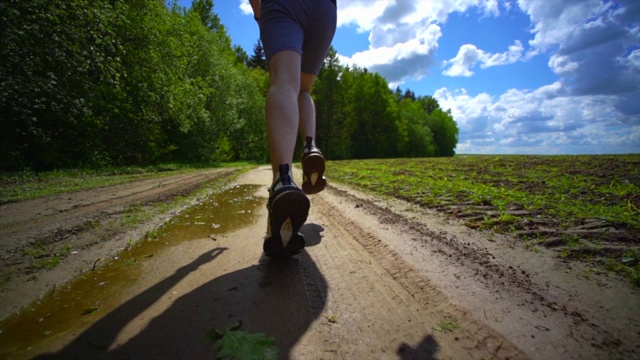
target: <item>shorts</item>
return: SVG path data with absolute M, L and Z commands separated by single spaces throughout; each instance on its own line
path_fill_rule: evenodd
M 261 13 L 259 22 L 260 30 L 260 36 L 265 53 L 267 61 L 274 55 L 282 51 L 291 50 L 301 54 L 301 71 L 313 75 L 318 75 L 322 66 L 336 30 L 337 12 L 335 0 L 262 0 Z

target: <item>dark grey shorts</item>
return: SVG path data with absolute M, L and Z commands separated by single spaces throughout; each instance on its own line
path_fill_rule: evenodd
M 261 5 L 260 26 L 260 36 L 267 60 L 279 52 L 286 50 L 291 50 L 301 54 L 302 61 L 301 70 L 307 74 L 318 75 L 328 51 L 336 29 L 337 13 L 335 0 L 263 0 Z

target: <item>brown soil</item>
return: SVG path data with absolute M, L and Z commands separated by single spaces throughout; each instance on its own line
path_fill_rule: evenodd
M 272 261 L 262 256 L 262 242 L 267 220 L 266 208 L 259 206 L 258 221 L 231 233 L 183 242 L 142 261 L 143 274 L 112 296 L 118 303 L 70 331 L 52 336 L 50 341 L 16 355 L 16 359 L 45 353 L 57 358 L 212 358 L 212 348 L 202 340 L 209 329 L 221 329 L 241 321 L 243 331 L 274 337 L 282 359 L 473 359 L 638 358 L 640 354 L 640 293 L 628 281 L 589 272 L 588 268 L 577 263 L 564 264 L 548 249 L 529 250 L 511 237 L 483 233 L 466 227 L 463 220 L 398 200 L 375 197 L 333 184 L 327 190 L 311 197 L 312 209 L 306 225 L 302 229 L 308 246 L 303 253 L 288 261 Z M 217 171 L 159 180 L 152 180 L 40 200 L 6 205 L 0 208 L 3 265 L 26 260 L 19 254 L 27 244 L 53 244 L 57 247 L 104 227 L 85 225 L 121 211 L 132 203 L 157 201 L 194 188 L 200 182 L 222 174 Z M 66 256 L 55 269 L 34 271 L 35 279 L 25 282 L 29 275 L 15 276 L 0 296 L 2 318 L 81 271 L 90 270 L 95 259 L 106 257 L 125 245 L 128 238 L 121 230 L 114 241 L 87 244 L 76 254 Z M 244 173 L 236 183 L 262 185 L 256 195 L 266 199 L 270 170 L 264 167 Z M 168 215 L 146 223 L 147 229 L 166 220 Z M 448 332 L 447 323 L 458 325 Z

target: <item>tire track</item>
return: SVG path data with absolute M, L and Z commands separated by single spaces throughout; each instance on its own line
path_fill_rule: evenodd
M 372 233 L 363 228 L 340 209 L 327 201 L 320 195 L 312 199 L 313 205 L 310 221 L 322 224 L 325 230 L 321 244 L 308 250 L 326 278 L 329 286 L 329 299 L 325 312 L 330 322 L 334 319 L 330 341 L 345 358 L 380 357 L 381 350 L 384 358 L 427 358 L 431 357 L 465 359 L 487 358 L 508 359 L 527 358 L 512 343 L 450 302 L 444 294 L 431 285 L 428 279 L 418 273 L 392 249 Z M 448 334 L 442 325 L 448 320 L 454 321 L 460 328 Z
M 134 183 L 124 184 L 103 188 L 81 191 L 74 193 L 16 203 L 7 204 L 0 207 L 0 236 L 3 240 L 0 244 L 0 251 L 23 247 L 27 244 L 60 232 L 77 227 L 91 219 L 106 216 L 134 203 L 153 201 L 170 197 L 176 194 L 191 191 L 204 182 L 208 181 L 215 177 L 228 175 L 232 170 L 218 170 L 175 176 L 166 178 L 145 180 Z
M 523 308 L 524 314 L 535 323 L 522 323 L 538 332 L 525 335 L 532 337 L 548 338 L 549 342 L 544 345 L 546 352 L 553 348 L 556 353 L 571 353 L 570 358 L 581 358 L 590 353 L 597 353 L 607 358 L 623 358 L 635 353 L 638 348 L 637 342 L 628 341 L 630 334 L 622 333 L 600 321 L 594 321 L 583 314 L 585 309 L 577 306 L 570 297 L 568 302 L 551 289 L 548 284 L 537 281 L 534 273 L 513 261 L 497 258 L 486 247 L 444 231 L 435 231 L 419 221 L 414 221 L 390 210 L 334 187 L 329 187 L 328 193 L 357 206 L 377 218 L 379 224 L 401 228 L 405 232 L 407 243 L 411 242 L 416 246 L 429 249 L 460 269 L 476 283 L 492 292 L 512 299 L 510 305 Z M 567 336 L 563 342 L 556 338 L 551 341 L 554 333 L 558 336 Z M 402 260 L 402 256 L 395 253 L 394 258 Z M 388 245 L 381 244 L 392 251 Z M 430 252 L 420 251 L 426 255 Z

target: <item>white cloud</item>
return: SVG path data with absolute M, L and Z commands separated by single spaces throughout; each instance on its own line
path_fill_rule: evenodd
M 598 0 L 566 0 L 562 1 L 530 0 L 518 0 L 518 4 L 521 10 L 528 14 L 533 25 L 532 31 L 535 35 L 534 39 L 530 41 L 530 45 L 536 48 L 545 49 L 563 43 L 577 32 L 587 19 L 602 11 L 604 5 Z
M 355 25 L 359 32 L 363 32 L 370 31 L 373 27 L 377 20 L 383 13 L 388 6 L 388 2 L 384 1 L 356 0 L 351 0 L 347 1 L 337 1 L 338 11 L 337 27 Z
M 472 67 L 479 63 L 481 68 L 510 64 L 526 58 L 522 58 L 524 49 L 520 41 L 516 40 L 514 44 L 509 47 L 507 52 L 491 54 L 479 49 L 474 44 L 466 44 L 461 46 L 456 57 L 444 62 L 444 65 L 449 67 L 443 71 L 443 75 L 452 76 L 464 76 L 468 77 L 473 75 Z
M 526 61 L 535 56 L 544 56 L 551 71 L 557 75 L 557 82 L 531 90 L 512 89 L 500 94 L 481 93 L 472 95 L 463 90 L 439 89 L 434 95 L 444 109 L 450 108 L 460 128 L 460 139 L 456 152 L 495 153 L 557 153 L 640 152 L 640 90 L 640 35 L 639 6 L 637 0 L 565 0 L 561 1 L 533 0 L 502 1 L 498 0 L 414 0 L 338 0 L 338 27 L 354 27 L 359 32 L 368 33 L 369 48 L 349 57 L 339 56 L 341 64 L 361 66 L 382 74 L 393 88 L 408 80 L 417 80 L 429 74 L 429 69 L 443 62 L 437 60 L 438 44 L 449 15 L 453 13 L 464 13 L 473 7 L 485 16 L 500 16 L 502 12 L 523 11 L 530 20 L 531 38 L 513 42 L 506 51 L 491 53 L 470 44 L 461 45 L 456 56 L 444 62 L 443 75 L 468 77 L 480 69 Z M 247 0 L 240 0 L 242 12 L 252 14 Z
M 580 63 L 571 60 L 569 57 L 561 55 L 555 54 L 550 57 L 548 64 L 549 66 L 556 74 L 561 75 L 571 73 L 577 69 Z
M 349 58 L 342 56 L 340 58 L 341 63 L 348 65 L 356 65 L 360 67 L 365 67 L 371 71 L 379 73 L 385 77 L 392 87 L 401 83 L 407 78 L 419 79 L 426 75 L 429 67 L 435 64 L 435 53 L 438 47 L 438 40 L 441 35 L 441 30 L 439 26 L 435 24 L 430 24 L 424 27 L 416 29 L 417 35 L 403 42 L 398 42 L 389 46 L 372 47 L 368 50 L 356 53 Z
M 452 91 L 444 87 L 436 91 L 434 96 L 443 108 L 450 109 L 460 129 L 460 142 L 457 149 L 458 153 L 470 152 L 477 153 L 597 153 L 607 152 L 614 153 L 640 152 L 640 123 L 624 123 L 624 115 L 615 107 L 616 97 L 611 95 L 569 96 L 563 93 L 562 85 L 558 82 L 532 91 L 512 89 L 495 98 L 484 92 L 472 97 L 464 89 Z
M 484 57 L 482 58 L 482 62 L 481 67 L 484 68 L 503 65 L 510 64 L 514 63 L 522 59 L 524 49 L 521 42 L 518 40 L 516 40 L 513 45 L 509 46 L 508 51 L 501 53 L 492 54 L 484 53 Z
M 473 7 L 477 7 L 487 16 L 499 14 L 499 2 L 495 0 L 464 0 L 450 1 L 446 0 L 418 1 L 394 0 L 384 1 L 358 0 L 338 1 L 338 26 L 354 26 L 359 32 L 369 32 L 369 49 L 355 54 L 351 58 L 340 57 L 342 63 L 364 67 L 381 74 L 394 87 L 409 79 L 418 80 L 428 74 L 428 69 L 436 63 L 436 52 L 438 48 L 438 41 L 442 34 L 440 25 L 446 22 L 448 15 L 454 12 L 462 13 Z M 492 66 L 508 60 L 500 56 L 514 56 L 509 52 L 504 54 L 487 54 L 487 58 L 483 65 Z M 523 51 L 513 48 L 511 52 Z
M 592 0 L 547 1 L 543 0 L 519 0 L 519 7 L 530 17 L 534 38 L 528 44 L 541 53 L 550 53 L 549 66 L 559 77 L 565 87 L 574 95 L 601 95 L 616 94 L 620 95 L 620 109 L 634 107 L 624 100 L 630 94 L 638 91 L 640 82 L 640 67 L 636 66 L 638 54 L 634 51 L 630 53 L 627 49 L 640 46 L 640 28 L 638 22 L 638 6 L 633 4 L 633 0 L 622 0 L 617 3 Z
M 483 52 L 474 45 L 470 44 L 466 44 L 461 46 L 455 58 L 444 62 L 445 66 L 449 65 L 449 68 L 443 71 L 443 74 L 449 76 L 464 76 L 468 77 L 474 74 L 469 69 L 478 62 Z
M 456 57 L 445 62 L 445 74 L 453 76 L 470 76 L 475 65 L 504 64 L 538 55 L 549 56 L 548 66 L 559 78 L 557 82 L 534 90 L 510 89 L 498 97 L 483 93 L 473 96 L 462 90 L 439 89 L 434 95 L 443 108 L 450 108 L 460 128 L 460 142 L 457 148 L 459 153 L 621 153 L 640 152 L 640 55 L 640 27 L 638 23 L 638 6 L 624 0 L 618 3 L 583 0 L 556 2 L 541 0 L 519 0 L 518 5 L 531 19 L 533 39 L 528 43 L 532 48 L 525 53 L 514 45 L 512 51 L 491 55 L 470 44 L 461 47 Z
M 249 2 L 249 0 L 240 0 L 240 2 L 239 7 L 242 13 L 246 15 L 250 15 L 253 16 L 253 11 L 251 6 Z

